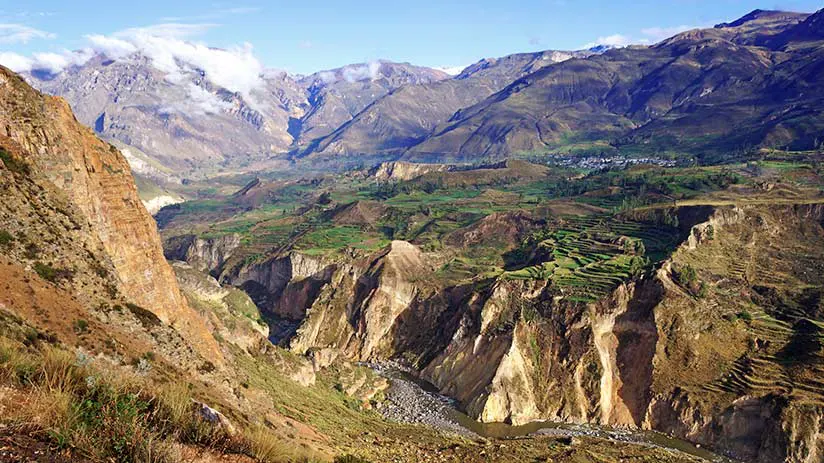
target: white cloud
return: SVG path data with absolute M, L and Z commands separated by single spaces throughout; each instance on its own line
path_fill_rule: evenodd
M 37 63 L 37 67 L 53 73 L 58 72 L 69 66 L 71 63 L 71 55 L 67 55 L 48 52 L 49 53 L 38 53 L 34 54 L 34 62 Z
M 619 34 L 614 34 L 607 36 L 599 37 L 594 41 L 584 45 L 582 48 L 588 49 L 596 46 L 603 45 L 613 47 L 624 47 L 629 45 L 633 43 L 640 43 L 625 35 Z
M 27 72 L 35 70 L 41 70 L 56 74 L 71 66 L 83 64 L 94 55 L 90 49 L 85 49 L 74 53 L 66 50 L 60 53 L 49 52 L 45 53 L 35 53 L 30 58 L 11 52 L 0 52 L 0 63 L 15 72 Z
M 434 69 L 441 71 L 449 75 L 454 76 L 459 74 L 467 67 L 465 66 L 442 66 L 440 67 L 435 67 Z
M 0 24 L 0 43 L 4 44 L 21 43 L 27 43 L 34 39 L 52 39 L 56 37 L 55 34 L 20 24 Z
M 233 105 L 230 103 L 222 100 L 215 95 L 200 87 L 190 82 L 188 85 L 188 96 L 191 98 L 190 103 L 194 106 L 195 112 L 199 112 L 212 114 L 231 109 Z M 191 114 L 193 111 L 187 111 Z
M 109 37 L 101 35 L 88 35 L 84 37 L 91 43 L 91 48 L 95 51 L 104 54 L 111 59 L 119 59 L 124 58 L 137 52 L 137 47 L 129 41 L 124 40 L 113 37 Z
M 680 33 L 696 28 L 694 26 L 682 25 L 669 27 L 653 27 L 644 29 L 640 32 L 652 43 L 656 43 Z
M 129 55 L 131 50 L 141 53 L 150 59 L 155 67 L 165 73 L 168 81 L 181 83 L 186 77 L 186 73 L 194 69 L 201 70 L 209 80 L 216 85 L 251 98 L 252 91 L 263 87 L 262 74 L 265 68 L 254 55 L 251 45 L 247 43 L 227 49 L 214 48 L 184 39 L 201 33 L 215 25 L 209 24 L 178 24 L 172 23 L 140 28 L 133 28 L 116 33 L 113 37 L 97 36 L 90 38 L 93 47 L 97 47 L 96 51 L 106 53 L 111 59 L 121 59 Z
M 351 83 L 367 80 L 375 80 L 381 77 L 380 69 L 382 64 L 378 61 L 372 61 L 372 62 L 361 64 L 347 65 L 340 69 L 320 71 L 315 74 L 323 83 L 330 84 L 342 79 Z
M 325 83 L 328 84 L 334 83 L 337 79 L 335 73 L 331 71 L 321 71 L 317 73 L 318 77 Z
M 264 88 L 264 67 L 254 55 L 252 46 L 246 43 L 225 49 L 214 48 L 191 40 L 196 36 L 215 26 L 214 24 L 190 24 L 166 23 L 145 27 L 128 29 L 109 35 L 94 34 L 85 36 L 88 45 L 81 50 L 43 53 L 35 53 L 29 56 L 8 52 L 0 52 L 0 63 L 17 72 L 45 71 L 51 74 L 58 74 L 73 66 L 84 64 L 96 54 L 101 54 L 112 60 L 127 61 L 138 55 L 149 59 L 154 67 L 165 74 L 166 80 L 183 86 L 186 91 L 186 97 L 180 101 L 169 101 L 164 111 L 189 115 L 212 114 L 233 109 L 233 104 L 223 100 L 215 94 L 192 82 L 193 73 L 200 72 L 214 85 L 240 94 L 253 109 L 259 106 L 253 93 Z
M 30 58 L 13 53 L 0 53 L 0 62 L 17 72 L 40 70 L 58 74 L 71 66 L 83 64 L 95 54 L 102 54 L 113 60 L 127 60 L 138 53 L 148 58 L 155 68 L 166 74 L 167 81 L 184 84 L 194 70 L 200 71 L 215 85 L 240 94 L 250 103 L 254 105 L 253 91 L 264 87 L 263 77 L 264 68 L 260 61 L 254 56 L 252 46 L 247 43 L 226 49 L 213 48 L 201 43 L 190 41 L 191 37 L 196 36 L 215 26 L 214 24 L 190 24 L 168 23 L 146 27 L 126 29 L 111 35 L 87 35 L 88 46 L 78 51 L 65 51 L 58 53 L 35 53 Z M 192 105 L 205 112 L 213 113 L 227 108 L 225 103 L 202 88 L 193 84 L 187 87 Z
M 670 27 L 653 27 L 642 29 L 639 36 L 629 36 L 621 34 L 617 34 L 600 37 L 592 42 L 586 44 L 581 48 L 591 48 L 600 45 L 604 45 L 614 47 L 623 47 L 634 44 L 648 45 L 656 43 L 680 33 L 695 28 L 695 26 L 681 25 Z
M 31 70 L 32 65 L 32 61 L 31 59 L 13 52 L 0 52 L 0 63 L 15 72 L 23 72 Z
M 380 62 L 374 61 L 367 64 L 363 64 L 347 66 L 343 68 L 342 75 L 345 80 L 351 83 L 363 80 L 376 80 L 380 75 L 380 69 L 381 65 Z

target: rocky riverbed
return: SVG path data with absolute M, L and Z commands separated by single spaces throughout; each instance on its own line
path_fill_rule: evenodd
M 408 368 L 401 364 L 394 362 L 379 364 L 371 364 L 367 365 L 380 375 L 392 381 L 386 395 L 386 400 L 379 411 L 385 419 L 396 422 L 427 425 L 448 432 L 467 436 L 478 437 L 475 433 L 460 424 L 456 418 L 456 403 L 451 399 L 438 393 L 426 390 L 412 378 L 414 377 Z
M 384 418 L 391 421 L 429 426 L 447 432 L 478 439 L 497 438 L 505 439 L 541 435 L 568 438 L 572 444 L 579 437 L 592 437 L 612 441 L 629 442 L 661 448 L 697 457 L 701 460 L 716 463 L 735 463 L 733 460 L 720 456 L 686 442 L 671 438 L 660 433 L 577 424 L 538 422 L 516 427 L 503 424 L 487 424 L 476 422 L 458 410 L 456 401 L 436 392 L 432 386 L 416 378 L 411 368 L 398 362 L 388 362 L 379 364 L 364 364 L 380 375 L 390 380 L 392 384 L 387 391 L 386 400 L 379 410 Z

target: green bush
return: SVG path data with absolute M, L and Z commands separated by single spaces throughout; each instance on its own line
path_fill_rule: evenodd
M 74 330 L 76 334 L 84 334 L 88 332 L 89 326 L 88 322 L 83 319 L 79 319 L 74 322 L 73 326 L 73 330 Z
M 675 270 L 676 277 L 679 284 L 687 288 L 693 285 L 697 280 L 697 273 L 691 265 L 687 264 Z
M 703 298 L 707 296 L 709 292 L 709 286 L 704 282 L 699 279 L 697 271 L 691 265 L 687 264 L 682 266 L 676 267 L 673 270 L 675 278 L 678 284 L 688 291 L 693 297 Z
M 14 173 L 26 175 L 30 174 L 30 169 L 27 163 L 14 157 L 7 151 L 4 148 L 0 147 L 0 158 L 7 169 Z
M 65 279 L 72 279 L 73 273 L 71 270 L 56 268 L 42 262 L 37 261 L 33 267 L 36 273 L 43 279 L 53 283 Z
M 4 230 L 0 230 L 0 246 L 7 246 L 12 242 L 14 241 L 14 237 L 8 232 Z
M 36 262 L 33 267 L 36 273 L 43 279 L 54 283 L 57 279 L 58 271 L 54 268 L 47 264 L 40 262 Z

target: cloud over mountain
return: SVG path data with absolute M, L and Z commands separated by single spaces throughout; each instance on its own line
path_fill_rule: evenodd
M 180 83 L 189 71 L 200 70 L 212 83 L 250 98 L 253 91 L 263 86 L 262 74 L 264 70 L 262 63 L 254 56 L 251 44 L 245 43 L 225 49 L 216 48 L 190 40 L 215 25 L 211 24 L 190 24 L 166 23 L 140 28 L 131 28 L 109 35 L 94 34 L 85 36 L 88 45 L 80 50 L 44 53 L 36 53 L 29 57 L 9 52 L 0 52 L 0 62 L 17 72 L 41 71 L 51 74 L 59 74 L 69 67 L 83 64 L 96 54 L 101 54 L 113 60 L 128 60 L 138 54 L 150 59 L 155 67 L 166 74 L 166 79 L 174 83 Z M 0 38 L 3 31 L 0 26 Z
M 598 46 L 623 47 L 634 44 L 645 45 L 650 45 L 682 32 L 696 28 L 696 26 L 682 25 L 667 27 L 654 26 L 642 29 L 639 34 L 635 35 L 615 34 L 599 37 L 594 41 L 586 44 L 581 48 L 590 48 Z

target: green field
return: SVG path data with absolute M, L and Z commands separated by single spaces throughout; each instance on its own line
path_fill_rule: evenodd
M 364 256 L 383 248 L 392 240 L 408 240 L 440 262 L 432 277 L 453 284 L 502 276 L 511 279 L 547 280 L 559 294 L 580 301 L 596 300 L 624 281 L 650 270 L 670 253 L 679 238 L 677 219 L 649 213 L 684 204 L 729 204 L 739 200 L 786 201 L 820 196 L 821 170 L 815 161 L 803 156 L 787 160 L 772 158 L 746 164 L 704 167 L 665 167 L 645 165 L 589 171 L 532 166 L 523 162 L 495 167 L 462 167 L 454 172 L 438 172 L 407 181 L 378 182 L 364 173 L 328 174 L 304 179 L 264 182 L 243 194 L 191 201 L 164 210 L 157 216 L 166 236 L 192 232 L 207 239 L 236 233 L 244 244 L 239 255 L 254 258 L 294 250 L 313 255 L 334 255 L 346 251 Z M 505 236 L 488 229 L 482 241 L 465 247 L 459 238 L 489 217 L 514 212 L 526 214 L 534 223 L 519 232 L 522 236 Z

